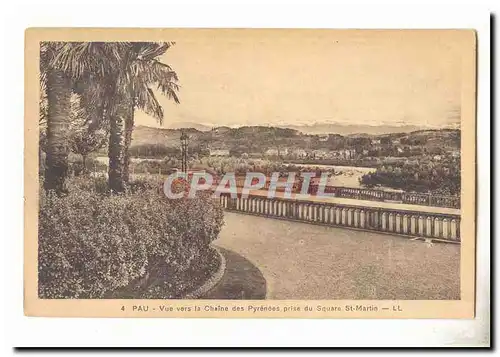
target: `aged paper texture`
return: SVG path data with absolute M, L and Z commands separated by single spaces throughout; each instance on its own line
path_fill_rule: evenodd
M 475 289 L 475 155 L 476 33 L 472 30 L 359 30 L 30 28 L 26 32 L 25 57 L 25 208 L 24 307 L 27 316 L 90 317 L 174 317 L 369 318 L 474 318 Z

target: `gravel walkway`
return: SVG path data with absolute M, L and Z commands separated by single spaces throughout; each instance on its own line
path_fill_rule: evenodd
M 268 299 L 399 299 L 403 300 L 426 299 L 460 299 L 460 293 L 460 245 L 440 243 L 429 244 L 402 237 L 301 223 L 277 220 L 229 212 L 225 212 L 225 225 L 218 240 L 214 244 L 240 255 L 260 270 L 264 278 Z M 240 265 L 236 262 L 229 278 L 241 285 L 249 269 L 236 269 Z M 226 281 L 225 289 L 231 290 L 230 285 Z

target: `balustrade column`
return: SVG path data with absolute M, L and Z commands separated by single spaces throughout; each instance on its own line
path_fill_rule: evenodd
M 442 235 L 443 239 L 448 239 L 450 238 L 449 233 L 449 220 L 446 218 L 444 218 L 442 224 Z

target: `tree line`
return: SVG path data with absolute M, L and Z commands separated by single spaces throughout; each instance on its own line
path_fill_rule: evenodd
M 159 60 L 175 43 L 168 42 L 42 42 L 40 49 L 40 129 L 45 132 L 42 144 L 46 153 L 44 180 L 44 189 L 60 194 L 66 192 L 65 183 L 68 173 L 68 155 L 71 150 L 81 152 L 84 161 L 89 152 L 107 143 L 109 160 L 108 177 L 108 185 L 111 192 L 118 193 L 125 191 L 129 181 L 130 147 L 134 125 L 134 110 L 139 109 L 154 117 L 161 124 L 164 118 L 164 111 L 155 94 L 160 93 L 176 103 L 180 102 L 178 96 L 179 87 L 177 73 L 168 65 Z
M 459 195 L 461 190 L 461 175 L 460 162 L 457 158 L 449 161 L 436 163 L 430 162 L 427 163 L 421 162 L 414 164 L 392 165 L 385 165 L 380 167 L 374 172 L 363 175 L 359 182 L 366 187 L 384 186 L 407 191 L 423 192 L 444 195 Z

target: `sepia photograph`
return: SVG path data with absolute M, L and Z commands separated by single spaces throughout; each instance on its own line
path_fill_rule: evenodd
M 287 317 L 474 317 L 475 180 L 475 31 L 467 30 L 255 30 L 35 29 L 26 32 L 25 205 L 25 314 L 38 316 Z

